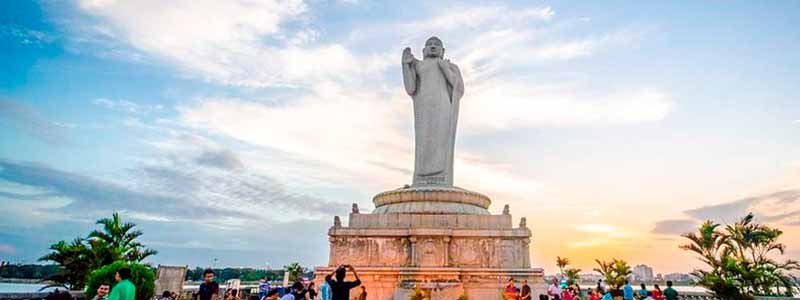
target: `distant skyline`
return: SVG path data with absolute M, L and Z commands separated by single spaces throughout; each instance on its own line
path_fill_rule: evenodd
M 327 230 L 336 214 L 346 219 L 352 202 L 370 212 L 374 194 L 410 183 L 413 160 L 412 102 L 403 92 L 399 66 L 402 49 L 408 46 L 417 57 L 426 38 L 436 35 L 444 41 L 445 56 L 460 65 L 466 83 L 456 144 L 455 185 L 490 195 L 494 214 L 509 203 L 515 223 L 524 216 L 532 230 L 531 263 L 554 273 L 556 256 L 567 257 L 587 273 L 594 267 L 594 259 L 623 258 L 633 265 L 648 264 L 658 273 L 687 272 L 699 264 L 692 255 L 677 248 L 685 241 L 679 236 L 709 218 L 728 224 L 752 210 L 759 221 L 782 228 L 787 257 L 800 257 L 800 55 L 800 1 L 665 2 L 661 3 L 530 1 L 491 2 L 421 1 L 390 3 L 364 0 L 200 1 L 83 1 L 5 1 L 0 3 L 0 231 L 0 260 L 34 262 L 53 243 L 89 233 L 95 220 L 117 211 L 144 230 L 143 243 L 161 252 L 148 261 L 159 264 L 212 266 L 215 257 L 219 266 L 279 267 L 296 260 L 309 267 L 328 263 Z

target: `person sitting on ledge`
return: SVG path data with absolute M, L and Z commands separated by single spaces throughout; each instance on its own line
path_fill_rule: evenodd
M 330 274 L 326 275 L 325 280 L 330 287 L 332 294 L 331 300 L 349 300 L 349 290 L 358 286 L 362 284 L 359 277 L 352 265 L 340 265 Z M 351 282 L 344 281 L 346 274 L 348 268 L 353 274 L 356 280 Z M 331 278 L 335 273 L 335 281 Z

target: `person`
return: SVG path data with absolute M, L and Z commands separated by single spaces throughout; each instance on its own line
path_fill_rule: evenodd
M 96 291 L 96 295 L 91 299 L 93 300 L 107 300 L 110 289 L 110 285 L 108 284 L 101 284 Z
M 548 289 L 547 293 L 551 300 L 560 300 L 562 291 L 559 285 L 559 281 L 555 276 L 552 280 L 552 284 L 551 285 Z
M 603 279 L 598 279 L 597 283 L 597 287 L 598 293 L 604 294 L 605 292 L 605 290 L 602 284 Z
M 279 300 L 279 293 L 277 289 L 274 289 L 267 292 L 264 297 L 265 300 Z
M 613 300 L 613 298 L 611 292 L 612 291 L 605 291 L 603 296 L 601 300 Z
M 259 280 L 258 288 L 259 292 L 259 294 L 258 292 L 259 298 L 264 297 L 266 297 L 266 295 L 271 289 L 271 287 L 268 279 L 266 276 Z
M 367 298 L 367 292 L 365 286 L 362 285 L 361 288 L 361 292 L 358 297 L 357 299 L 360 300 L 366 300 Z
M 574 291 L 572 287 L 570 287 L 568 288 L 563 290 L 561 295 L 561 299 L 564 300 L 574 300 Z
M 623 299 L 626 300 L 634 300 L 634 291 L 628 280 L 625 280 L 625 284 L 623 288 Z
M 72 300 L 74 299 L 70 292 L 65 290 L 66 291 L 62 291 L 58 289 L 56 289 L 56 290 L 47 294 L 44 299 L 47 300 Z
M 647 289 L 646 290 L 646 286 L 643 282 L 640 286 L 641 288 L 638 292 L 639 299 L 646 299 L 648 296 L 649 298 L 649 293 Z
M 129 280 L 131 277 L 131 269 L 127 267 L 123 267 L 117 270 L 115 275 L 115 279 L 117 283 L 113 288 L 110 293 L 108 297 L 109 300 L 135 300 L 136 288 Z
M 361 285 L 361 280 L 352 265 L 340 265 L 330 274 L 326 275 L 325 280 L 330 287 L 331 291 L 331 300 L 349 300 L 349 290 Z M 344 281 L 347 271 L 348 268 L 353 274 L 356 280 L 351 282 Z M 335 282 L 331 277 L 335 275 Z
M 176 300 L 178 299 L 178 295 L 177 292 L 172 292 L 171 296 L 172 300 Z
M 600 297 L 601 291 L 598 289 L 590 289 L 589 292 L 589 300 L 600 300 L 601 296 Z
M 199 289 L 199 300 L 218 300 L 219 288 L 219 284 L 214 281 L 215 275 L 214 271 L 210 269 L 206 269 L 203 273 L 204 282 L 200 284 Z
M 331 300 L 331 292 L 330 287 L 327 282 L 323 282 L 323 283 L 320 288 L 321 299 L 319 300 Z
M 314 287 L 315 285 L 315 283 L 314 282 L 310 282 L 307 288 L 307 292 L 309 296 L 308 299 L 313 300 L 315 300 L 318 294 Z
M 158 299 L 163 300 L 173 300 L 172 297 L 172 293 L 170 291 L 166 290 L 162 293 L 162 294 L 160 298 Z
M 532 298 L 532 291 L 526 279 L 523 279 L 522 282 L 521 290 L 519 299 L 522 300 L 531 300 Z
M 671 281 L 667 281 L 667 288 L 665 289 L 663 293 L 665 300 L 677 300 L 679 295 L 677 291 L 676 290 L 672 288 L 673 282 Z
M 508 281 L 507 285 L 504 292 L 507 300 L 517 300 L 518 293 L 518 289 L 516 288 L 514 279 L 512 278 L 511 277 Z
M 652 298 L 655 300 L 664 300 L 663 298 L 663 294 L 658 284 L 655 284 L 654 286 L 654 290 L 651 291 L 652 295 Z
M 297 300 L 306 299 L 306 295 L 307 291 L 301 281 L 296 281 L 291 287 L 291 293 L 294 297 L 295 300 Z

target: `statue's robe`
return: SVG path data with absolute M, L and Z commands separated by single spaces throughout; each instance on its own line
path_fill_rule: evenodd
M 442 185 L 453 186 L 453 164 L 456 128 L 459 110 L 459 102 L 464 92 L 463 80 L 457 65 L 448 62 L 454 76 L 454 82 L 448 82 L 437 63 L 437 59 L 426 59 L 424 60 L 415 60 L 414 67 L 416 75 L 415 92 L 411 95 L 413 99 L 415 137 L 415 163 L 413 185 Z

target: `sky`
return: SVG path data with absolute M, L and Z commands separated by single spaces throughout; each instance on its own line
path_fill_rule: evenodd
M 693 256 L 677 247 L 687 241 L 679 236 L 707 218 L 727 224 L 752 211 L 760 221 L 782 228 L 787 257 L 800 258 L 800 55 L 800 1 L 657 2 L 603 1 L 515 1 L 509 2 L 324 0 L 137 1 L 89 0 L 81 1 L 0 1 L 0 230 L 0 259 L 33 264 L 55 241 L 87 235 L 96 220 L 118 212 L 144 232 L 142 243 L 160 252 L 148 262 L 192 266 L 242 266 L 278 268 L 295 260 L 308 267 L 328 263 L 327 231 L 337 214 L 345 219 L 353 202 L 370 212 L 372 195 L 410 183 L 413 164 L 412 105 L 402 88 L 400 58 L 406 46 L 419 58 L 424 40 L 433 35 L 443 39 L 446 58 L 460 66 L 467 90 L 461 104 L 455 163 L 455 185 L 490 195 L 494 214 L 508 203 L 515 221 L 524 216 L 533 232 L 531 247 L 532 264 L 552 273 L 556 256 L 566 257 L 588 273 L 595 265 L 594 260 L 617 258 L 654 267 L 656 273 L 687 272 L 700 265 Z

